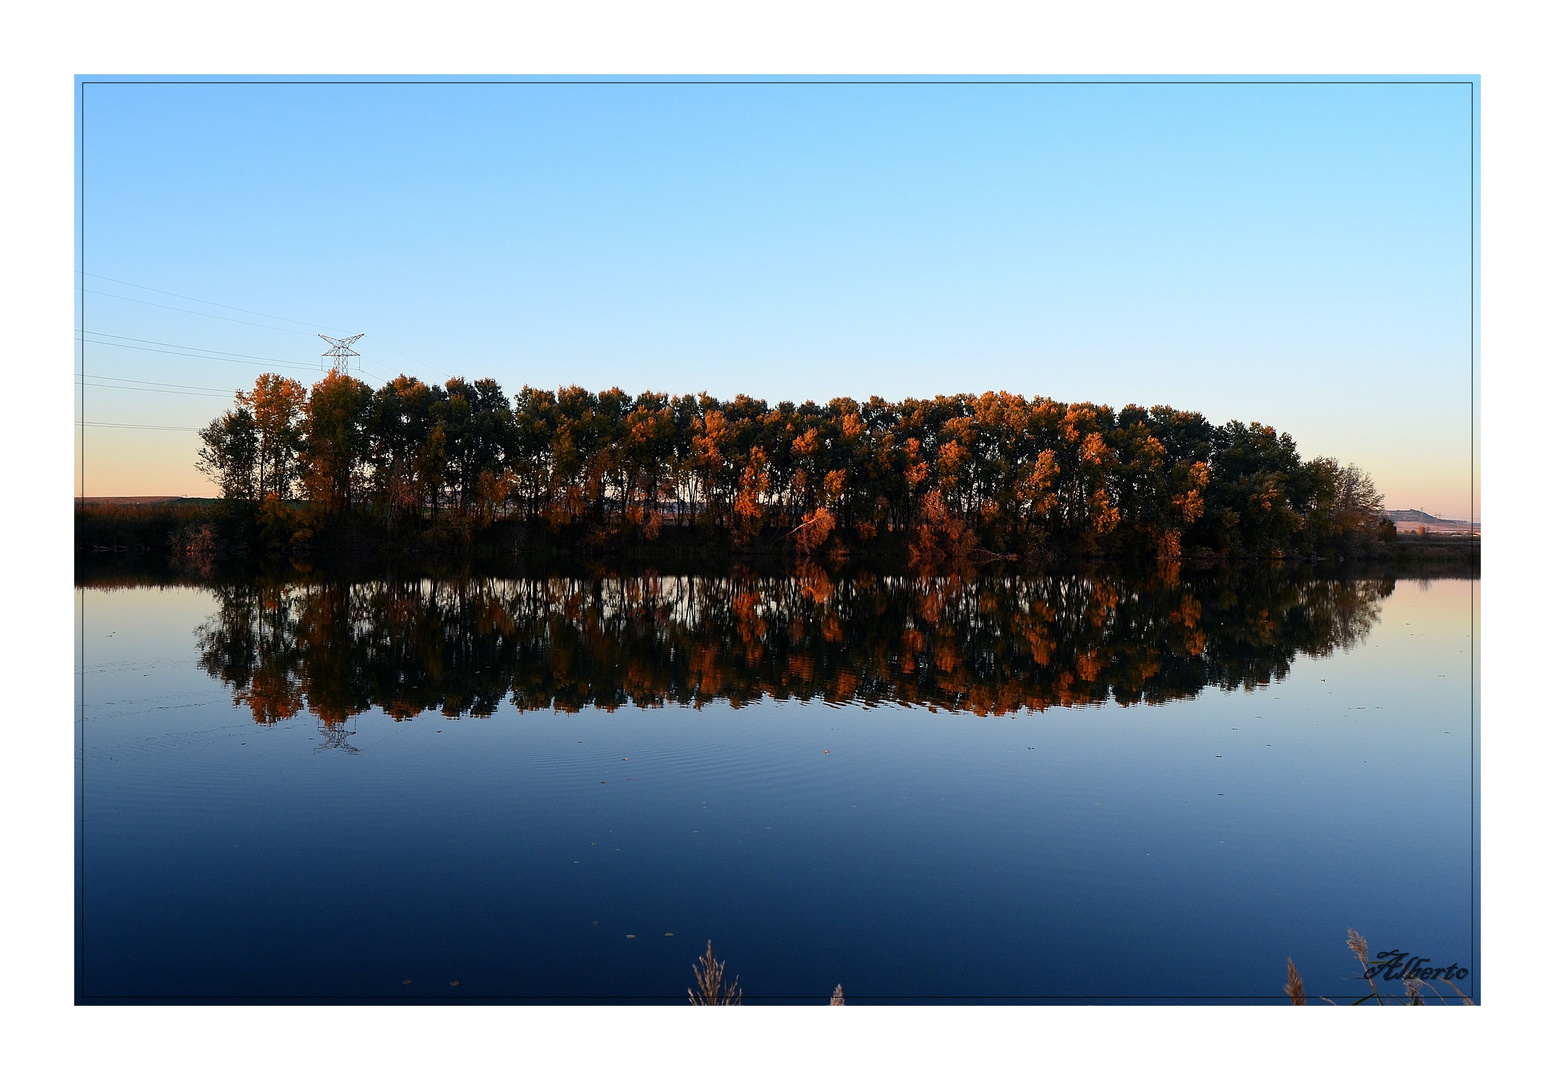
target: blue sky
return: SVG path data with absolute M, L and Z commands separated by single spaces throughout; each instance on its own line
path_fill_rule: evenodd
M 228 405 L 231 391 L 270 369 L 312 382 L 321 372 L 316 332 L 363 333 L 361 376 L 375 385 L 401 371 L 439 382 L 451 374 L 495 377 L 508 389 L 569 384 L 798 400 L 1002 390 L 1115 405 L 1162 403 L 1289 430 L 1305 455 L 1353 460 L 1372 473 L 1390 506 L 1469 514 L 1471 161 L 1470 87 L 1459 84 L 744 85 L 104 85 L 83 86 L 82 247 L 87 494 L 206 493 L 190 430 Z

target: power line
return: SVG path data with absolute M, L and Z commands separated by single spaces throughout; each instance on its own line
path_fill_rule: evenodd
M 226 393 L 237 392 L 218 388 L 202 387 L 183 384 L 174 384 L 101 375 L 89 375 L 79 372 L 75 374 L 78 379 L 89 378 L 109 380 L 115 383 L 131 383 L 148 386 L 161 387 L 169 387 L 188 390 L 194 390 L 211 391 L 225 394 Z
M 317 329 L 331 330 L 335 328 L 305 321 L 276 316 L 270 314 L 219 303 L 123 280 L 82 271 L 83 276 L 91 277 L 124 285 L 134 288 L 183 299 L 194 302 L 236 311 L 284 322 L 288 322 Z
M 171 352 L 167 349 L 192 350 L 198 348 L 175 344 L 104 334 L 94 331 L 88 332 L 102 337 L 118 337 L 120 341 L 96 341 L 83 338 L 77 339 L 82 343 L 148 352 L 167 356 L 261 365 L 271 364 L 313 371 L 317 369 L 312 365 L 247 354 L 216 355 L 216 350 L 185 351 Z M 127 345 L 123 341 L 144 341 L 145 345 Z M 163 348 L 148 348 L 144 346 L 152 344 Z
M 89 381 L 84 378 L 77 382 L 84 387 L 112 389 L 139 392 L 146 392 L 175 395 L 179 396 L 224 397 L 228 396 L 228 392 L 209 392 L 202 390 L 163 389 L 149 386 L 129 385 L 122 385 Z
M 245 320 L 240 320 L 229 317 L 172 306 L 87 288 L 83 286 L 76 286 L 79 291 L 178 312 L 281 332 L 310 336 L 308 332 L 284 327 L 277 327 Z
M 137 283 L 96 274 L 81 272 L 86 276 L 125 285 L 130 287 L 187 300 L 194 302 L 241 312 L 275 320 L 313 328 L 317 330 L 331 330 L 335 328 L 300 320 L 287 318 L 194 297 Z M 410 355 L 373 335 L 364 335 L 369 339 L 417 365 L 447 378 L 453 378 L 450 374 Z M 134 302 L 150 303 L 127 297 L 116 297 Z M 259 325 L 244 322 L 240 320 L 229 320 L 247 325 Z M 186 309 L 169 307 L 170 310 L 185 311 Z M 100 293 L 106 296 L 118 296 L 111 293 Z M 199 312 L 188 312 L 194 314 L 206 314 Z M 275 327 L 269 329 L 285 329 Z M 389 376 L 379 376 L 387 379 Z
M 160 425 L 147 425 L 123 423 L 76 421 L 76 425 L 82 427 L 169 431 L 198 432 L 200 428 Z
M 450 374 L 405 353 L 373 335 L 368 334 L 366 338 L 384 347 L 410 361 L 447 378 L 453 378 Z
M 84 338 L 76 339 L 81 343 L 147 352 L 168 357 L 219 361 L 260 366 L 275 365 L 313 371 L 318 370 L 311 365 L 250 354 L 238 354 L 216 355 L 218 350 L 208 350 L 171 343 L 156 342 L 145 339 L 103 334 L 96 331 L 87 332 L 102 337 L 118 337 L 120 341 L 101 341 Z M 386 382 L 393 378 L 364 360 L 360 365 L 364 368 L 372 368 L 373 376 Z M 141 345 L 122 344 L 129 341 L 145 342 Z M 152 344 L 163 348 L 149 348 Z M 187 351 L 167 351 L 171 349 Z

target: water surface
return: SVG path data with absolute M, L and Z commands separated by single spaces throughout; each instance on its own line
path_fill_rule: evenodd
M 839 981 L 851 1001 L 1281 1001 L 1287 955 L 1296 959 L 1311 995 L 1360 996 L 1344 933 L 1477 972 L 1473 872 L 1473 642 L 1477 581 L 1328 580 L 1263 569 L 1238 574 L 897 579 L 827 575 L 581 579 L 297 580 L 80 586 L 78 994 L 82 1000 L 684 1001 L 693 961 L 710 938 L 751 1002 L 824 1002 Z

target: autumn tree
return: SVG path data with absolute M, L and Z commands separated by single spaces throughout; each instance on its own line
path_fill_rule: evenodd
M 304 408 L 302 462 L 303 466 L 302 485 L 309 500 L 327 513 L 349 511 L 363 487 L 368 447 L 367 433 L 373 393 L 366 384 L 348 375 L 332 371 L 314 386 Z
M 748 396 L 629 394 L 616 386 L 597 394 L 573 385 L 550 391 L 525 387 L 510 399 L 494 380 L 451 379 L 440 387 L 403 375 L 376 389 L 335 372 L 307 392 L 292 380 L 265 374 L 230 412 L 202 431 L 199 464 L 231 500 L 280 504 L 298 489 L 326 515 L 369 504 L 389 529 L 406 517 L 455 513 L 464 532 L 510 514 L 560 531 L 580 525 L 596 540 L 627 532 L 655 537 L 667 524 L 710 531 L 743 543 L 786 538 L 799 547 L 865 542 L 897 530 L 920 552 L 979 558 L 1068 554 L 1176 562 L 1192 551 L 1256 557 L 1304 556 L 1370 542 L 1381 534 L 1381 500 L 1364 471 L 1323 458 L 1303 462 L 1290 436 L 1258 423 L 1212 425 L 1200 414 L 1163 406 L 1114 408 L 999 392 L 889 401 L 880 398 L 768 403 Z
M 295 380 L 271 373 L 258 376 L 252 391 L 238 394 L 238 402 L 252 413 L 257 433 L 257 493 L 261 500 L 272 494 L 283 500 L 291 498 L 299 473 L 298 457 L 302 438 L 300 423 L 304 412 L 307 394 L 303 386 Z

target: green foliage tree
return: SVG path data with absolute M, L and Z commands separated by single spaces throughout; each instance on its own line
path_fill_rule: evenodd
M 197 455 L 197 469 L 217 483 L 225 500 L 234 503 L 251 504 L 257 501 L 259 488 L 259 434 L 252 413 L 240 403 L 199 431 L 202 446 Z

